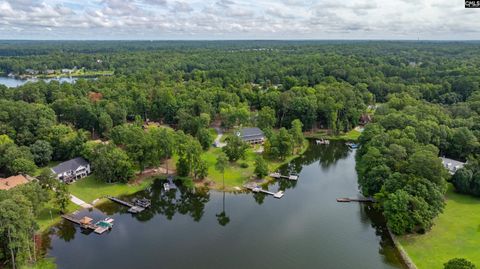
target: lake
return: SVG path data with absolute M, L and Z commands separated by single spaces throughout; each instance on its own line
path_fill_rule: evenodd
M 390 268 L 403 268 L 386 230 L 383 218 L 371 205 L 355 203 L 336 203 L 336 197 L 354 197 L 358 195 L 357 175 L 355 169 L 354 151 L 349 150 L 344 144 L 335 142 L 328 145 L 311 145 L 305 154 L 282 168 L 283 172 L 290 171 L 300 173 L 298 182 L 281 181 L 270 184 L 268 188 L 274 191 L 281 189 L 286 192 L 282 199 L 276 199 L 271 196 L 248 193 L 194 192 L 183 189 L 166 193 L 162 188 L 162 182 L 156 181 L 151 188 L 124 199 L 147 196 L 152 200 L 152 208 L 135 216 L 128 214 L 125 208 L 109 202 L 90 212 L 82 211 L 79 216 L 88 215 L 98 219 L 110 216 L 116 220 L 112 232 L 101 235 L 83 233 L 80 229 L 68 222 L 62 222 L 43 238 L 47 257 L 54 257 L 59 268 L 250 268 L 315 268 L 336 269 L 357 268 L 361 269 Z
M 11 77 L 4 77 L 0 76 L 0 85 L 4 85 L 8 87 L 17 87 L 23 85 L 28 82 L 36 82 L 40 80 L 42 80 L 48 82 L 55 80 L 55 81 L 59 81 L 60 83 L 64 82 L 71 83 L 75 82 L 78 78 L 68 77 L 55 78 L 45 79 L 32 79 L 34 78 L 26 79 L 22 79 Z

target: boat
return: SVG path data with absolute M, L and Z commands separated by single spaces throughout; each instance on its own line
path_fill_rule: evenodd
M 170 189 L 169 183 L 164 183 L 163 186 L 165 191 L 169 191 Z
M 359 146 L 359 144 L 351 143 L 353 142 L 349 142 L 345 144 L 351 149 L 357 149 Z
M 339 202 L 351 202 L 351 199 L 349 198 L 337 198 L 336 201 Z
M 110 229 L 112 228 L 114 223 L 114 219 L 112 218 L 108 218 L 108 217 L 103 220 L 99 221 L 96 223 L 95 224 L 96 226 L 104 228 Z
M 140 198 L 142 199 L 138 199 L 134 201 L 134 203 L 135 205 L 140 207 L 147 208 L 151 206 L 151 201 L 149 199 L 145 198 Z

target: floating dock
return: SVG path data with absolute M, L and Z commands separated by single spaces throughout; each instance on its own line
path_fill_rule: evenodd
M 284 196 L 284 192 L 280 190 L 281 191 L 275 192 L 273 192 L 266 190 L 263 189 L 259 186 L 245 185 L 244 187 L 250 190 L 255 193 L 264 193 L 270 195 L 271 195 L 275 198 L 279 199 L 283 197 Z
M 374 203 L 376 202 L 374 198 L 336 198 L 337 202 L 365 202 Z
M 107 198 L 114 202 L 118 203 L 127 207 L 129 207 L 129 208 L 128 212 L 134 214 L 139 213 L 145 210 L 145 208 L 140 206 L 135 205 L 125 201 L 119 199 L 114 197 L 108 196 L 107 197 Z
M 294 180 L 294 181 L 298 180 L 299 176 L 294 174 L 291 174 L 287 176 L 288 175 L 283 175 L 277 172 L 273 173 L 272 172 L 269 176 L 273 178 L 279 179 L 282 178 L 290 180 Z

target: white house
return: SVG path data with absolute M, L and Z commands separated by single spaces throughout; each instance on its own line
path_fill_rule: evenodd
M 453 175 L 458 170 L 464 167 L 465 164 L 466 163 L 455 160 L 443 157 L 439 157 L 442 161 L 443 166 L 449 171 L 449 173 Z
M 86 176 L 91 173 L 90 165 L 86 160 L 81 157 L 79 157 L 63 162 L 56 166 L 50 170 L 56 175 L 58 179 L 66 183 L 70 183 Z

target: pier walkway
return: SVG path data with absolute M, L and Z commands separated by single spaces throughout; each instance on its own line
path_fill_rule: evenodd
M 247 189 L 248 189 L 255 193 L 264 193 L 272 196 L 278 199 L 282 198 L 284 196 L 284 192 L 280 190 L 281 191 L 276 192 L 272 192 L 267 190 L 262 189 L 260 186 L 250 184 L 246 184 L 244 187 Z
M 291 174 L 287 176 L 288 175 L 283 175 L 277 172 L 273 173 L 272 172 L 269 176 L 273 178 L 277 178 L 276 179 L 282 178 L 296 181 L 297 179 L 298 181 L 299 176 L 294 174 Z

